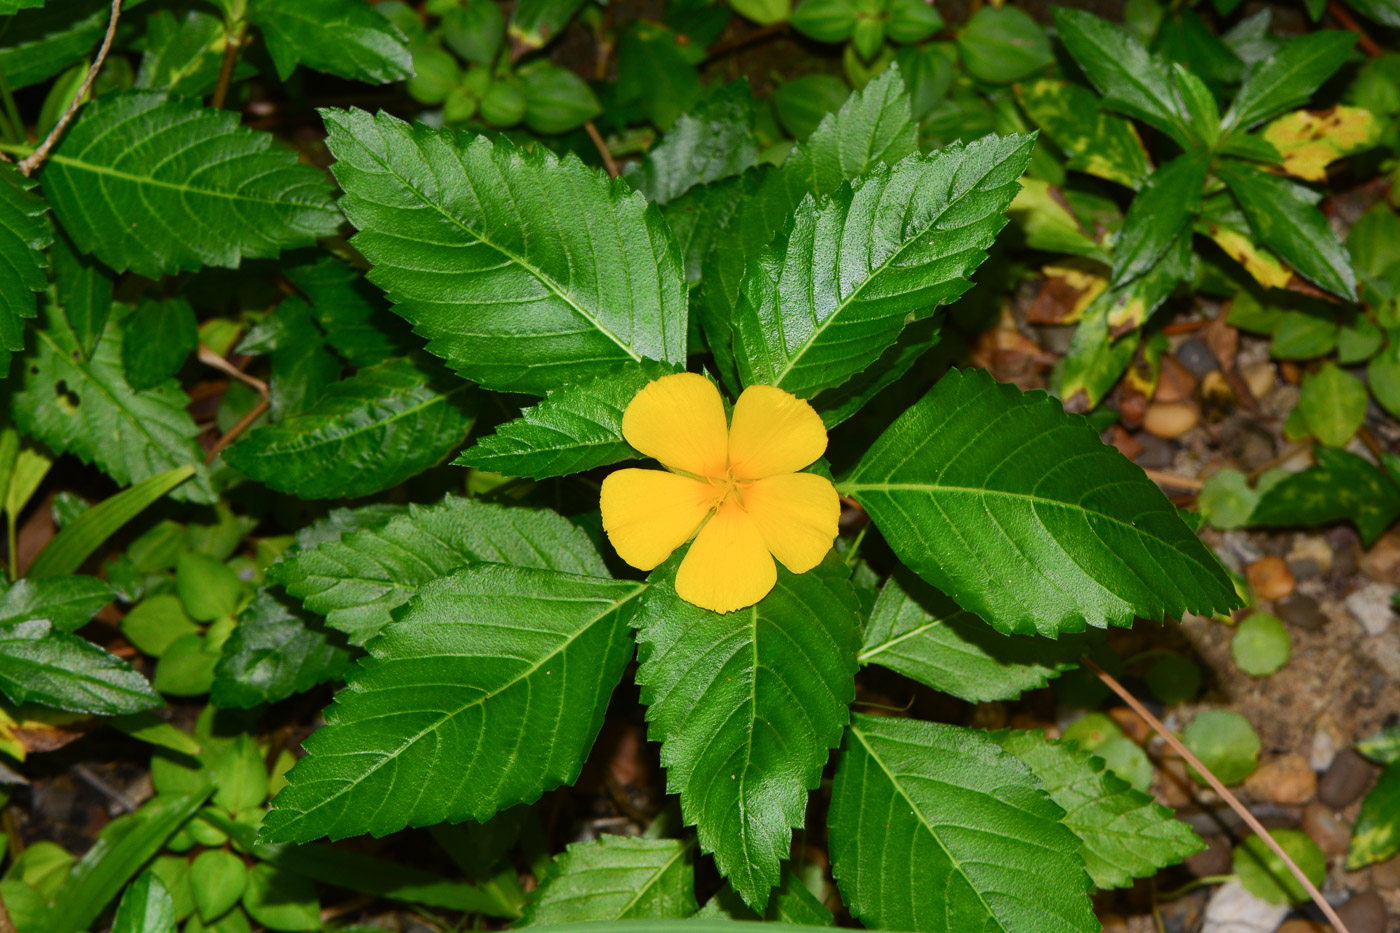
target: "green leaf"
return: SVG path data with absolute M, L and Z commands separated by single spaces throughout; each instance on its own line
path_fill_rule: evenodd
M 1187 227 L 1199 204 L 1211 156 L 1208 152 L 1190 152 L 1176 158 L 1151 174 L 1129 208 L 1114 250 L 1113 285 L 1120 286 L 1151 270 Z
M 676 369 L 668 365 L 647 361 L 640 364 L 628 364 L 614 372 L 554 390 L 542 402 L 521 412 L 521 417 L 498 426 L 495 434 L 479 440 L 476 445 L 463 452 L 453 463 L 511 476 L 525 476 L 538 479 L 567 475 L 638 457 L 622 435 L 622 416 L 629 402 L 647 383 Z
M 321 930 L 321 907 L 314 886 L 311 881 L 293 873 L 281 871 L 275 866 L 267 864 L 256 864 L 248 874 L 246 891 L 242 903 L 253 921 L 271 930 L 295 932 Z
M 304 841 L 327 835 L 334 839 L 366 832 L 377 835 L 448 820 L 487 819 L 503 808 L 537 799 L 545 790 L 574 781 L 600 727 L 607 702 L 632 652 L 627 624 L 642 584 L 482 563 L 428 583 L 372 646 L 326 713 L 326 725 L 305 742 L 306 756 L 293 767 L 262 828 L 266 841 Z
M 1358 35 L 1350 31 L 1319 30 L 1291 40 L 1272 55 L 1263 59 L 1251 69 L 1224 119 L 1223 128 L 1246 130 L 1280 113 L 1305 105 L 1320 86 L 1347 61 Z
M 44 199 L 32 190 L 36 183 L 20 174 L 12 164 L 0 163 L 0 267 L 4 272 L 0 279 L 0 374 L 8 371 L 11 352 L 21 350 L 24 345 L 24 326 L 21 319 L 36 317 L 37 312 L 35 294 L 47 288 L 47 263 L 43 250 L 53 243 L 53 230 Z
M 661 130 L 669 130 L 681 115 L 693 109 L 703 97 L 703 87 L 699 72 L 687 46 L 682 45 L 680 36 L 673 30 L 655 21 L 637 20 L 621 30 L 617 40 L 617 78 L 614 92 L 618 99 L 639 108 L 641 113 Z
M 1234 849 L 1232 861 L 1234 873 L 1244 888 L 1256 897 L 1275 905 L 1302 905 L 1310 900 L 1309 894 L 1285 864 L 1260 836 L 1252 835 Z M 1315 886 L 1322 886 L 1327 876 L 1327 857 L 1314 841 L 1303 831 L 1296 829 L 1276 829 L 1269 833 Z
M 132 713 L 161 706 L 162 702 L 145 679 L 124 661 L 81 638 L 55 629 L 48 620 L 31 620 L 0 629 L 0 691 L 14 704 L 29 702 L 77 713 L 106 716 Z
M 22 10 L 42 7 L 47 0 L 0 0 L 0 15 L 12 15 Z
M 791 864 L 784 864 L 778 887 L 772 894 L 762 916 L 748 906 L 730 884 L 726 883 L 693 917 L 697 920 L 726 918 L 732 920 L 760 920 L 789 924 L 835 927 L 835 919 L 830 912 L 807 888 L 793 870 Z
M 1104 95 L 1102 106 L 1139 119 L 1161 130 L 1185 148 L 1192 148 L 1192 138 L 1186 127 L 1186 117 L 1167 66 L 1160 58 L 1151 54 L 1138 40 L 1119 28 L 1092 14 L 1083 11 L 1057 7 L 1054 12 L 1056 26 L 1061 40 L 1092 83 Z
M 417 345 L 404 321 L 391 312 L 381 293 L 368 282 L 362 274 L 334 257 L 322 255 L 316 261 L 284 268 L 283 272 L 309 303 L 313 315 L 325 333 L 327 342 L 342 356 L 354 366 L 368 366 L 410 353 Z
M 238 625 L 223 646 L 210 691 L 210 701 L 220 708 L 239 707 L 247 709 L 276 702 L 324 683 L 339 681 L 353 668 L 351 652 L 337 633 L 327 631 L 319 621 L 296 609 L 286 595 L 265 587 L 239 615 Z
M 1070 158 L 1065 166 L 1134 188 L 1140 188 L 1150 172 L 1150 166 L 1142 143 L 1130 122 L 1099 109 L 1097 95 L 1083 86 L 1051 78 L 1043 78 L 1014 87 L 1017 99 L 1028 114 Z
M 966 277 L 986 258 L 985 250 L 1006 222 L 1004 213 L 1019 189 L 1017 181 L 1028 163 L 1034 136 L 986 137 L 967 146 L 953 145 L 930 157 L 913 156 L 891 167 L 876 167 L 826 200 L 803 199 L 791 223 L 773 244 L 748 264 L 734 321 L 739 372 L 744 384 L 762 383 L 777 386 L 804 398 L 842 383 L 869 367 L 898 337 L 906 322 L 957 298 L 971 286 Z M 882 211 L 881 205 L 900 204 L 900 211 Z
M 932 584 L 1006 634 L 1038 632 L 1053 637 L 1089 626 L 1129 625 L 1135 615 L 1157 619 L 1190 611 L 1208 615 L 1240 605 L 1226 571 L 1181 519 L 1159 488 L 1113 448 L 1105 445 L 1081 417 L 1066 415 L 1057 400 L 996 383 L 985 371 L 954 371 L 892 424 L 838 488 L 860 501 L 899 557 Z
M 275 257 L 281 250 L 313 243 L 316 237 L 335 233 L 341 218 L 330 199 L 330 189 L 319 171 L 299 162 L 291 151 L 272 147 L 272 135 L 240 127 L 236 114 L 149 90 L 104 95 L 86 106 L 46 162 L 40 179 L 55 215 L 81 251 L 93 254 L 117 271 L 131 270 L 151 278 L 208 265 L 236 268 L 244 258 Z M 209 171 L 209 160 L 217 157 L 218 172 Z
M 1310 191 L 1294 183 L 1243 164 L 1223 161 L 1215 165 L 1215 170 L 1231 191 L 1245 215 L 1256 238 L 1316 285 L 1348 301 L 1354 301 L 1357 295 L 1355 274 L 1346 251 L 1315 204 L 1315 198 Z
M 302 599 L 309 610 L 326 616 L 328 626 L 348 634 L 353 644 L 363 644 L 389 623 L 391 612 L 408 601 L 425 583 L 468 564 L 483 561 L 597 577 L 609 576 L 604 563 L 584 531 L 552 511 L 499 506 L 451 496 L 433 507 L 411 506 L 407 514 L 397 516 L 376 527 L 362 528 L 316 545 L 307 544 L 269 569 L 269 577 L 283 584 L 292 595 Z
M 746 82 L 733 82 L 716 92 L 691 113 L 681 115 L 661 140 L 649 149 L 643 159 L 629 168 L 625 177 L 654 203 L 667 204 L 693 187 L 741 173 L 758 162 L 759 150 L 753 131 L 755 104 Z
M 1390 859 L 1400 853 L 1400 799 L 1400 766 L 1393 763 L 1386 766 L 1377 782 L 1362 801 L 1361 809 L 1353 828 L 1353 836 L 1346 864 L 1348 870 L 1357 870 L 1365 866 Z
M 190 878 L 193 897 L 198 914 L 205 923 L 211 923 L 235 905 L 242 896 L 248 877 L 247 867 L 241 857 L 229 850 L 209 849 L 196 856 L 191 865 Z
M 331 386 L 317 403 L 304 412 L 256 429 L 223 453 L 228 465 L 276 490 L 304 498 L 332 498 L 365 496 L 388 489 L 440 462 L 461 444 L 475 420 L 475 390 L 441 370 L 435 362 L 400 359 L 361 369 L 354 376 Z
M 176 376 L 191 353 L 196 351 L 199 341 L 198 325 L 193 308 L 182 297 L 173 299 L 145 301 L 124 319 L 122 361 L 128 383 L 137 392 L 153 388 Z
M 405 79 L 413 75 L 412 60 L 405 37 L 384 15 L 360 0 L 249 0 L 248 20 L 260 28 L 280 78 L 286 80 L 298 64 L 347 79 L 381 84 Z
M 1322 443 L 1330 447 L 1343 447 L 1364 423 L 1368 399 L 1364 383 L 1331 362 L 1305 378 L 1298 400 L 1298 405 L 1308 430 Z
M 1340 337 L 1340 329 L 1337 322 L 1322 316 L 1302 311 L 1284 311 L 1271 335 L 1270 354 L 1274 359 L 1306 360 L 1329 354 L 1335 349 Z
M 957 45 L 969 74 L 977 80 L 995 84 L 1007 84 L 1024 78 L 1052 64 L 1053 57 L 1045 31 L 1030 15 L 1020 8 L 1011 6 L 985 6 L 978 10 L 958 33 Z
M 884 584 L 867 621 L 859 662 L 888 668 L 935 689 L 971 702 L 1017 699 L 1023 691 L 1040 688 L 1065 671 L 1072 670 L 1088 646 L 1083 639 L 1065 636 L 1054 642 L 1040 637 L 1002 634 L 912 574 L 897 570 Z
M 604 834 L 594 841 L 574 843 L 553 860 L 537 888 L 529 894 L 519 926 L 551 925 L 573 921 L 687 917 L 696 911 L 692 854 L 694 841 L 636 838 Z
M 527 50 L 541 48 L 557 35 L 583 4 L 583 0 L 521 0 L 516 5 L 512 15 L 509 31 L 510 38 Z
M 1237 666 L 1248 675 L 1256 677 L 1268 676 L 1280 670 L 1289 660 L 1291 653 L 1291 641 L 1287 629 L 1277 617 L 1265 612 L 1254 612 L 1237 625 L 1231 640 L 1231 654 Z
M 359 232 L 351 241 L 375 266 L 369 278 L 387 291 L 397 310 L 459 374 L 488 388 L 542 394 L 562 383 L 600 374 L 620 362 L 648 358 L 680 363 L 686 358 L 686 293 L 678 250 L 659 213 L 643 197 L 570 156 L 560 159 L 541 146 L 529 152 L 497 142 L 356 111 L 324 110 L 329 147 L 338 160 L 334 171 L 346 193 L 339 203 Z
M 829 817 L 833 872 L 850 912 L 872 928 L 921 931 L 985 930 L 1000 933 L 1058 933 L 1100 930 L 1088 899 L 1089 881 L 1079 855 L 1080 841 L 1060 822 L 1066 813 L 1038 788 L 1034 774 L 979 731 L 913 720 L 856 715 L 846 738 L 836 774 Z
M 112 273 L 93 258 L 80 255 L 66 234 L 61 234 L 56 237 L 52 253 L 54 285 L 57 305 L 62 308 L 84 359 L 90 359 L 103 332 L 112 309 L 115 278 Z
M 603 109 L 590 86 L 573 71 L 539 60 L 519 69 L 515 73 L 524 102 L 524 119 L 526 126 L 537 133 L 549 135 L 564 133 L 576 129 L 585 122 L 598 116 Z
M 147 41 L 134 86 L 146 89 L 162 89 L 185 97 L 198 98 L 210 93 L 216 85 L 228 36 L 223 18 L 198 10 L 192 10 L 181 19 L 171 12 L 152 13 L 147 19 Z
M 1257 769 L 1260 746 L 1260 739 L 1247 718 L 1236 712 L 1228 710 L 1207 710 L 1196 715 L 1181 733 L 1185 744 L 1222 783 L 1232 786 L 1241 782 Z M 1197 776 L 1198 781 L 1204 783 L 1203 779 Z
M 1400 764 L 1400 723 L 1395 723 L 1356 743 L 1356 748 L 1359 753 L 1370 760 L 1383 765 Z
M 1275 484 L 1263 494 L 1249 519 L 1250 525 L 1266 527 L 1295 527 L 1301 525 L 1320 525 L 1349 519 L 1356 527 L 1367 548 L 1400 516 L 1400 482 L 1364 458 L 1340 449 L 1316 447 L 1316 464 Z
M 147 871 L 130 884 L 123 894 L 113 922 L 112 933 L 176 933 L 176 915 L 173 901 L 165 886 L 154 873 Z
M 121 625 L 122 634 L 136 647 L 145 654 L 160 658 L 179 637 L 199 633 L 199 628 L 188 616 L 179 598 L 174 593 L 158 593 L 146 597 L 122 618 Z
M 114 599 L 116 593 L 109 584 L 94 577 L 66 575 L 46 578 L 27 577 L 16 581 L 0 592 L 0 627 L 37 619 L 48 619 L 56 630 L 69 632 L 77 630 L 89 622 L 94 615 Z
M 845 421 L 859 411 L 877 395 L 899 381 L 937 345 L 941 338 L 938 318 L 928 318 L 906 326 L 895 342 L 867 369 L 836 388 L 819 392 L 812 402 L 828 430 Z
M 1044 791 L 1066 812 L 1062 822 L 1083 841 L 1081 854 L 1094 885 L 1100 889 L 1129 887 L 1135 878 L 1150 877 L 1160 870 L 1206 848 L 1198 836 L 1185 824 L 1174 819 L 1172 812 L 1106 769 L 1103 759 L 1076 748 L 1073 744 L 1046 740 L 1041 734 L 1029 732 L 1005 732 L 992 737 L 1002 748 L 1025 763 L 1039 780 Z
M 782 126 L 794 139 L 801 140 L 810 136 L 825 116 L 838 110 L 851 94 L 850 87 L 838 76 L 827 74 L 808 74 L 785 82 L 773 90 L 772 99 L 777 118 Z M 808 4 L 804 3 L 798 10 L 804 9 Z
M 271 366 L 269 385 L 269 408 L 272 421 L 277 422 L 305 411 L 321 399 L 342 374 L 342 362 L 328 349 L 326 336 L 316 322 L 314 310 L 298 297 L 289 297 L 278 304 L 237 346 L 238 352 L 248 354 L 268 353 Z
M 1351 0 L 1349 6 L 1375 22 L 1392 27 L 1400 27 L 1400 9 L 1393 0 Z
M 28 576 L 32 578 L 59 577 L 75 573 L 86 559 L 122 527 L 159 499 L 170 493 L 195 474 L 196 467 L 187 465 L 148 478 L 88 509 L 60 531 L 45 547 L 30 566 Z
M 696 824 L 701 845 L 748 904 L 761 910 L 790 850 L 792 829 L 804 823 L 808 791 L 816 787 L 831 750 L 837 746 L 854 690 L 859 630 L 856 601 L 844 562 L 832 553 L 818 569 L 797 576 L 780 569 L 775 589 L 757 605 L 735 613 L 716 614 L 681 600 L 669 581 L 653 583 L 636 617 L 639 666 L 637 674 L 652 741 L 660 741 L 668 792 L 679 794 L 686 824 Z
M 1204 518 L 1216 529 L 1230 530 L 1246 526 L 1259 498 L 1259 492 L 1250 488 L 1246 474 L 1238 470 L 1227 468 L 1218 471 L 1205 480 L 1198 496 L 1196 507 Z
M 40 83 L 60 73 L 91 53 L 103 36 L 111 11 L 110 0 L 67 0 L 21 13 L 7 23 L 4 34 L 0 38 L 0 73 L 4 74 L 10 88 L 16 90 Z

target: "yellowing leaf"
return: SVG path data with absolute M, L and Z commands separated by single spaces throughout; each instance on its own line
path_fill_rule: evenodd
M 1372 147 L 1378 143 L 1381 135 L 1381 128 L 1370 111 L 1358 107 L 1338 106 L 1320 111 L 1299 110 L 1285 115 L 1267 125 L 1261 134 L 1264 139 L 1274 145 L 1284 159 L 1282 168 L 1288 174 L 1310 181 L 1326 181 L 1326 166 L 1338 159 Z
M 23 763 L 29 752 L 44 752 L 58 749 L 81 737 L 85 734 L 80 724 L 91 718 L 84 715 L 27 704 L 15 706 L 0 700 L 0 751 Z
M 1052 252 L 1067 253 L 1108 261 L 1098 243 L 1086 233 L 1080 221 L 1071 210 L 1058 189 L 1043 180 L 1026 177 L 1020 179 L 1021 188 L 1007 212 L 1009 217 L 1023 230 L 1027 246 Z
M 1044 266 L 1041 271 L 1046 280 L 1028 313 L 1028 319 L 1036 323 L 1057 324 L 1070 324 L 1076 322 L 1087 308 L 1108 286 L 1107 267 L 1092 260 L 1072 258 L 1063 263 Z
M 1271 253 L 1263 249 L 1242 233 L 1229 228 L 1210 225 L 1203 231 L 1229 256 L 1239 262 L 1254 279 L 1267 288 L 1286 288 L 1293 276 L 1292 271 Z

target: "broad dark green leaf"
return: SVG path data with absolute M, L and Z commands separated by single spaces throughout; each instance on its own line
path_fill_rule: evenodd
M 1050 78 L 1015 85 L 1016 97 L 1028 114 L 1069 157 L 1066 166 L 1134 188 L 1140 188 L 1150 172 L 1146 151 L 1130 122 L 1099 109 L 1097 96 L 1090 90 L 1080 85 Z
M 1327 524 L 1348 519 L 1354 524 L 1368 547 L 1400 517 L 1400 484 L 1397 479 L 1360 456 L 1343 450 L 1319 446 L 1315 448 L 1316 464 L 1271 486 L 1264 492 L 1249 518 L 1249 525 L 1269 527 L 1290 527 Z
M 285 81 L 298 64 L 347 79 L 375 83 L 384 83 L 406 79 L 413 74 L 412 58 L 405 37 L 386 17 L 362 0 L 249 0 L 248 19 L 260 28 L 279 75 Z
M 126 316 L 123 327 L 122 360 L 128 384 L 137 392 L 153 388 L 176 376 L 186 360 L 197 348 L 199 341 L 198 325 L 192 306 L 182 298 L 161 300 L 148 300 L 140 304 L 133 313 Z
M 819 412 L 828 430 L 844 422 L 861 409 L 883 390 L 899 382 L 940 340 L 939 318 L 926 318 L 906 326 L 894 343 L 869 367 L 838 387 L 819 392 L 812 400 L 813 407 Z
M 441 370 L 434 360 L 399 359 L 359 370 L 355 375 L 330 387 L 315 405 L 301 413 L 255 430 L 223 453 L 228 465 L 276 490 L 308 499 L 366 496 L 392 487 L 440 462 L 461 444 L 475 419 L 475 389 Z
M 1054 642 L 1037 636 L 1003 635 L 915 576 L 900 570 L 886 581 L 870 613 L 859 658 L 862 665 L 874 664 L 894 670 L 930 687 L 971 702 L 1017 699 L 1023 691 L 1043 687 L 1059 674 L 1072 669 L 1089 644 L 1082 638 L 1063 636 Z
M 305 841 L 325 835 L 335 839 L 367 832 L 379 835 L 405 828 L 466 819 L 484 820 L 513 804 L 535 801 L 545 790 L 574 781 L 600 727 L 607 702 L 632 652 L 627 625 L 644 584 L 484 563 L 429 582 L 377 640 L 326 713 L 326 725 L 305 742 L 307 754 L 292 768 L 262 827 L 266 841 Z
M 47 0 L 0 0 L 0 15 L 12 15 L 22 10 L 42 7 Z
M 44 200 L 34 190 L 35 182 L 22 176 L 12 164 L 0 163 L 0 373 L 8 372 L 11 353 L 24 348 L 24 319 L 37 316 L 36 294 L 48 286 L 46 271 L 48 264 L 43 251 L 53 242 L 53 229 Z
M 540 478 L 573 474 L 639 456 L 622 436 L 622 416 L 629 402 L 647 383 L 675 369 L 664 364 L 647 361 L 640 364 L 628 364 L 617 371 L 553 391 L 540 403 L 523 411 L 518 419 L 501 424 L 493 435 L 481 439 L 453 462 L 457 464 L 513 476 Z
M 743 384 L 768 383 L 805 398 L 841 383 L 863 371 L 893 344 L 909 319 L 927 316 L 939 305 L 954 300 L 972 285 L 966 278 L 986 257 L 985 250 L 1006 222 L 1004 213 L 1019 189 L 1017 181 L 1028 163 L 1034 136 L 985 137 L 965 147 L 954 144 L 929 157 L 912 156 L 891 167 L 876 167 L 826 200 L 803 199 L 791 223 L 772 245 L 748 263 L 734 317 L 735 351 Z
M 236 114 L 149 90 L 104 95 L 85 107 L 44 165 L 41 182 L 57 218 L 82 252 L 93 254 L 117 271 L 132 270 L 151 278 L 207 265 L 237 267 L 244 258 L 271 257 L 288 248 L 310 244 L 318 237 L 335 233 L 341 218 L 330 199 L 330 188 L 319 171 L 300 163 L 292 152 L 272 146 L 272 135 L 240 127 Z
M 37 619 L 48 619 L 56 630 L 70 632 L 82 627 L 100 610 L 113 600 L 116 594 L 112 587 L 104 581 L 90 576 L 65 575 L 39 579 L 23 578 L 7 586 L 0 595 L 0 627 Z
M 1147 877 L 1205 848 L 1203 841 L 1185 824 L 1174 819 L 1172 812 L 1107 769 L 1103 760 L 1070 744 L 1048 741 L 1040 734 L 1027 732 L 1007 732 L 991 736 L 1003 749 L 1027 764 L 1045 791 L 1066 812 L 1061 822 L 1083 841 L 1081 855 L 1096 887 L 1115 888 L 1130 886 L 1135 878 Z
M 123 894 L 112 925 L 112 933 L 176 933 L 177 927 L 174 903 L 166 887 L 156 875 L 148 871 L 140 876 L 128 886 Z
M 320 621 L 295 608 L 293 601 L 278 589 L 262 588 L 255 599 L 239 615 L 237 626 L 223 645 L 209 698 L 214 706 L 252 708 L 262 704 L 273 703 L 321 684 L 339 680 L 353 667 L 352 654 L 341 634 L 327 631 Z
M 408 512 L 319 543 L 308 542 L 269 569 L 269 576 L 305 602 L 306 608 L 326 617 L 329 626 L 349 635 L 353 643 L 363 644 L 390 622 L 391 612 L 408 601 L 423 584 L 467 564 L 482 561 L 599 577 L 609 576 L 604 563 L 584 531 L 552 511 L 500 506 L 451 496 L 433 507 L 411 506 Z
M 1079 840 L 1060 822 L 1066 813 L 1043 792 L 1027 767 L 976 730 L 913 720 L 857 715 L 848 731 L 834 783 L 829 821 L 833 871 L 848 908 L 870 928 L 916 931 L 995 931 L 999 933 L 1095 933 L 1101 928 L 1091 908 Z
M 1167 65 L 1159 58 L 1153 55 L 1136 39 L 1118 27 L 1088 12 L 1061 7 L 1054 9 L 1056 26 L 1061 40 L 1092 83 L 1104 95 L 1102 104 L 1106 109 L 1117 110 L 1155 126 L 1184 147 L 1191 148 L 1191 136 L 1186 127 L 1186 116 Z
M 1332 231 L 1325 217 L 1315 206 L 1316 198 L 1311 191 L 1295 183 L 1241 163 L 1222 161 L 1214 168 L 1238 202 L 1256 238 L 1286 261 L 1300 274 L 1318 286 L 1348 301 L 1355 301 L 1357 293 L 1355 274 L 1345 248 Z
M 99 468 L 124 486 L 185 465 L 201 465 L 204 456 L 195 438 L 199 430 L 187 410 L 189 399 L 173 380 L 138 393 L 127 382 L 123 368 L 123 320 L 118 315 L 110 318 L 91 358 L 86 360 L 60 306 L 47 301 L 39 325 L 31 330 L 33 345 L 23 356 L 19 382 L 11 398 L 11 412 L 18 427 L 56 453 L 70 453 Z M 173 498 L 206 503 L 214 499 L 207 480 L 202 474 L 174 491 Z
M 164 703 L 143 677 L 124 661 L 81 638 L 55 629 L 48 620 L 38 619 L 0 628 L 0 691 L 14 704 L 30 702 L 49 707 L 92 715 L 118 715 L 138 712 L 160 706 Z
M 697 921 L 724 919 L 740 921 L 761 920 L 780 923 L 830 927 L 836 926 L 833 915 L 807 888 L 793 870 L 791 864 L 784 864 L 778 887 L 773 891 L 765 910 L 760 914 L 746 904 L 740 895 L 727 882 L 694 916 Z
M 1355 823 L 1346 865 L 1349 870 L 1358 870 L 1368 865 L 1392 859 L 1400 852 L 1400 765 L 1392 763 L 1385 766 L 1376 782 L 1363 800 Z
M 324 256 L 312 262 L 284 268 L 283 272 L 304 296 L 330 344 L 338 353 L 355 366 L 367 366 L 407 354 L 418 346 L 405 322 L 391 312 L 382 294 L 367 281 L 362 274 L 334 257 Z
M 678 118 L 672 127 L 627 174 L 628 180 L 650 200 L 665 205 L 693 187 L 741 173 L 758 162 L 759 150 L 753 130 L 755 104 L 746 82 L 734 82 L 716 92 L 693 111 Z
M 1357 34 L 1349 31 L 1320 30 L 1291 40 L 1275 53 L 1259 62 L 1251 69 L 1224 119 L 1224 128 L 1246 130 L 1278 114 L 1305 105 L 1319 87 L 1344 64 L 1356 42 Z
M 1400 5 L 1395 4 L 1395 0 L 1351 0 L 1349 6 L 1376 22 L 1391 27 L 1400 27 Z
M 137 88 L 164 90 L 190 98 L 202 97 L 214 90 L 221 68 L 227 35 L 223 18 L 196 8 L 182 18 L 169 11 L 157 11 L 148 16 L 146 46 L 135 82 Z M 245 74 L 249 67 L 244 63 Z
M 681 115 L 693 109 L 703 97 L 703 86 L 695 61 L 675 31 L 653 20 L 638 19 L 620 31 L 617 41 L 617 69 L 616 96 L 628 104 L 637 106 L 645 117 L 663 131 L 669 130 Z
M 975 79 L 995 84 L 1009 84 L 1053 64 L 1053 55 L 1044 29 L 1024 10 L 1015 6 L 987 6 L 978 10 L 958 32 L 957 44 L 968 73 Z
M 617 363 L 648 358 L 680 363 L 685 360 L 687 297 L 678 248 L 659 213 L 641 195 L 570 156 L 560 159 L 541 146 L 527 152 L 510 144 L 356 111 L 324 110 L 329 145 L 338 160 L 334 171 L 346 193 L 340 204 L 359 231 L 352 242 L 375 265 L 369 279 L 386 290 L 396 309 L 459 374 L 488 388 L 542 394 L 567 382 L 606 372 Z
M 1211 156 L 1206 152 L 1188 152 L 1159 168 L 1148 177 L 1129 208 L 1114 250 L 1113 284 L 1119 286 L 1139 277 L 1152 269 L 1188 226 L 1199 204 Z
M 268 354 L 270 365 L 268 400 L 271 419 L 275 422 L 303 412 L 318 402 L 341 377 L 344 367 L 328 344 L 327 334 L 317 322 L 312 307 L 294 295 L 281 301 L 237 346 L 237 352 L 247 354 Z
M 0 67 L 10 88 L 16 90 L 40 83 L 62 72 L 91 52 L 100 42 L 110 15 L 111 7 L 109 0 L 57 0 L 43 7 L 24 10 L 7 23 L 4 34 L 0 36 Z
M 818 569 L 796 576 L 780 568 L 776 587 L 758 605 L 726 615 L 707 611 L 681 600 L 669 581 L 653 582 L 636 617 L 639 665 L 637 679 L 647 711 L 650 739 L 661 742 L 661 763 L 667 768 L 667 792 L 679 794 L 685 822 L 696 825 L 702 848 L 713 853 L 719 869 L 749 905 L 762 910 L 790 850 L 792 829 L 804 823 L 808 791 L 816 787 L 831 750 L 838 744 L 854 689 L 859 630 L 856 601 L 844 562 L 833 554 Z
M 678 242 L 683 259 L 687 283 L 693 286 L 701 280 L 703 263 L 716 247 L 720 233 L 743 203 L 746 195 L 754 186 L 759 173 L 750 172 L 744 175 L 731 177 L 709 184 L 694 187 L 661 207 L 662 213 Z
M 557 35 L 583 3 L 583 0 L 519 0 L 514 9 L 509 28 L 511 38 L 528 49 L 541 48 Z
M 1207 615 L 1237 607 L 1239 600 L 1223 567 L 1182 520 L 1160 489 L 1114 448 L 1104 445 L 1082 417 L 1065 414 L 1057 399 L 996 383 L 986 372 L 954 370 L 892 424 L 838 488 L 860 501 L 898 556 L 929 582 L 1006 634 L 1039 632 L 1052 637 L 1092 626 L 1129 625 L 1135 616 L 1159 619 L 1189 611 Z
M 114 275 L 93 257 L 80 255 L 67 235 L 61 233 L 56 237 L 52 252 L 54 285 L 57 304 L 62 308 L 84 358 L 90 358 L 104 330 L 113 307 Z
M 687 917 L 696 911 L 693 856 L 694 840 L 636 838 L 604 834 L 594 841 L 573 843 L 550 864 L 538 887 L 529 894 L 519 926 L 544 926 L 575 921 Z

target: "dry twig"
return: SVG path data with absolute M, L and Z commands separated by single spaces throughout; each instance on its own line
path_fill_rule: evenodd
M 584 122 L 584 127 L 598 151 L 610 176 L 616 178 L 619 174 L 619 168 L 610 151 L 604 139 L 592 121 Z

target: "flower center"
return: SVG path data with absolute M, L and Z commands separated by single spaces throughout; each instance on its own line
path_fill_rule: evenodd
M 715 491 L 715 496 L 713 508 L 717 510 L 721 507 L 732 497 L 742 508 L 744 490 L 752 484 L 753 480 L 739 480 L 727 472 L 724 476 L 709 477 L 705 479 Z

